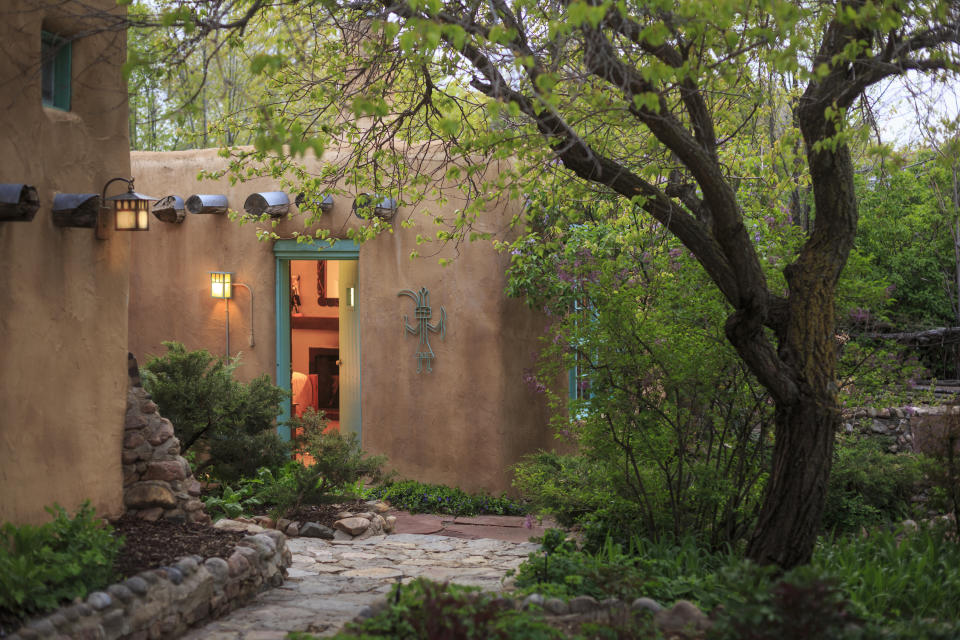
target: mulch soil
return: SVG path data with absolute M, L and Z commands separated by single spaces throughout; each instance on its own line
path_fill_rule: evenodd
M 353 502 L 321 505 L 305 505 L 295 511 L 289 512 L 286 518 L 292 521 L 303 523 L 306 522 L 315 522 L 332 528 L 334 522 L 338 519 L 337 514 L 344 511 L 355 513 L 368 511 L 370 508 L 364 501 L 358 500 Z
M 197 555 L 203 558 L 218 557 L 226 559 L 232 554 L 238 542 L 244 537 L 244 533 L 219 530 L 207 525 L 166 521 L 149 522 L 135 517 L 125 516 L 113 523 L 116 536 L 124 536 L 125 543 L 115 562 L 116 572 L 126 578 L 145 570 L 172 564 L 185 555 Z
M 116 536 L 124 536 L 125 542 L 114 565 L 118 574 L 126 578 L 145 570 L 171 565 L 185 555 L 197 555 L 205 559 L 212 557 L 229 558 L 238 543 L 247 533 L 220 530 L 207 525 L 166 521 L 148 522 L 135 517 L 125 516 L 112 523 Z M 287 516 L 291 520 L 299 522 L 317 522 L 332 528 L 339 512 L 346 511 L 365 511 L 369 508 L 362 500 L 349 503 L 305 506 Z

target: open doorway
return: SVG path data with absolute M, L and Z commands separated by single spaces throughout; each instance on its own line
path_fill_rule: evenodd
M 340 341 L 340 312 L 339 277 L 341 260 L 291 260 L 290 265 L 291 290 L 290 299 L 291 388 L 291 414 L 298 417 L 311 408 L 326 413 L 330 429 L 340 430 Z
M 360 379 L 360 352 L 358 270 L 359 247 L 350 241 L 338 241 L 335 247 L 321 241 L 301 244 L 291 240 L 280 240 L 273 245 L 277 263 L 277 383 L 292 394 L 278 421 L 278 431 L 286 440 L 291 436 L 287 422 L 291 416 L 299 416 L 311 408 L 326 413 L 330 429 L 361 435 Z

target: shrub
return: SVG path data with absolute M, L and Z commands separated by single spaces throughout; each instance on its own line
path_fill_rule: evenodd
M 21 618 L 51 610 L 63 603 L 110 584 L 115 575 L 112 565 L 124 542 L 112 536 L 112 528 L 95 516 L 93 509 L 88 502 L 82 505 L 72 518 L 58 505 L 46 509 L 53 517 L 53 521 L 39 526 L 4 524 L 0 529 L 0 619 L 6 617 Z
M 793 570 L 776 580 L 772 568 L 745 563 L 722 573 L 725 583 L 721 586 L 726 600 L 708 636 L 711 640 L 786 640 L 833 639 L 863 637 L 858 618 L 850 612 L 851 604 L 839 587 L 836 579 L 815 569 L 804 566 Z
M 561 521 L 587 524 L 588 545 L 596 551 L 608 535 L 625 546 L 632 535 L 669 539 L 695 532 L 714 547 L 741 539 L 750 530 L 759 507 L 772 443 L 773 406 L 724 336 L 728 305 L 708 287 L 692 256 L 655 233 L 637 233 L 631 215 L 613 222 L 552 226 L 543 239 L 553 247 L 545 251 L 541 242 L 518 241 L 513 245 L 508 292 L 549 315 L 551 323 L 535 368 L 524 377 L 534 390 L 544 394 L 555 414 L 552 421 L 558 436 L 576 444 L 576 456 L 541 454 L 525 459 L 515 470 L 519 490 L 536 508 L 546 512 L 559 509 Z M 533 217 L 564 216 L 563 208 L 535 200 L 528 209 Z M 708 292 L 690 306 L 691 291 Z M 572 383 L 560 390 L 554 382 L 568 378 Z
M 265 374 L 246 384 L 234 379 L 232 374 L 240 362 L 235 358 L 228 363 L 204 350 L 189 351 L 180 343 L 164 342 L 168 351 L 164 356 L 151 358 L 141 370 L 143 383 L 165 417 L 171 420 L 184 455 L 195 451 L 199 463 L 195 469 L 198 475 L 206 472 L 222 482 L 236 482 L 240 477 L 251 476 L 260 466 L 277 467 L 288 459 L 289 449 L 276 433 L 274 423 L 286 394 L 282 389 L 273 385 Z
M 484 514 L 495 515 L 523 515 L 528 512 L 524 505 L 505 495 L 496 497 L 485 494 L 469 494 L 458 488 L 439 485 L 426 484 L 411 480 L 404 480 L 385 484 L 371 489 L 370 496 L 379 499 L 389 501 L 392 506 L 415 513 L 437 513 L 467 516 Z
M 540 510 L 554 516 L 561 525 L 571 527 L 589 515 L 594 514 L 611 499 L 610 492 L 606 489 L 615 479 L 616 471 L 598 461 L 577 455 L 563 455 L 555 452 L 541 451 L 525 457 L 522 463 L 515 467 L 514 486 Z
M 911 454 L 893 454 L 883 451 L 882 442 L 873 437 L 844 437 L 838 439 L 835 449 L 833 467 L 830 476 L 823 520 L 823 530 L 839 533 L 857 532 L 863 527 L 869 527 L 884 522 L 899 521 L 911 515 L 911 499 L 923 477 L 923 461 L 921 457 Z
M 261 504 L 272 506 L 271 513 L 282 516 L 307 504 L 324 504 L 349 496 L 349 492 L 364 478 L 376 481 L 382 477 L 382 467 L 386 460 L 385 456 L 369 456 L 360 449 L 356 434 L 343 435 L 336 431 L 327 431 L 327 422 L 322 412 L 308 410 L 302 417 L 293 419 L 291 425 L 294 434 L 293 451 L 302 459 L 288 462 L 277 470 L 262 467 L 254 477 L 241 481 L 238 498 L 242 507 L 252 499 Z
M 344 640 L 357 637 L 372 638 L 389 638 L 399 640 L 477 640 L 495 639 L 510 640 L 546 640 L 564 637 L 556 630 L 551 628 L 535 614 L 528 611 L 519 611 L 507 606 L 493 594 L 481 592 L 472 588 L 432 582 L 421 577 L 407 585 L 398 584 L 393 587 L 388 598 L 391 604 L 386 610 L 360 623 L 349 623 L 344 631 L 333 637 Z

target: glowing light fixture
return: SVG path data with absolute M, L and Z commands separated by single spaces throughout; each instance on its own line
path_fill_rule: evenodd
M 246 288 L 250 295 L 249 332 L 249 345 L 252 349 L 255 345 L 253 317 L 254 293 L 251 287 L 245 283 L 233 281 L 232 272 L 218 271 L 210 271 L 211 297 L 217 299 L 225 299 L 225 344 L 227 357 L 230 358 L 230 300 L 232 296 L 233 286 Z
M 211 271 L 210 273 L 211 291 L 211 297 L 219 299 L 230 299 L 232 296 L 232 272 Z
M 346 306 L 352 308 L 356 306 L 355 293 L 355 287 L 346 287 Z
M 149 204 L 157 199 L 134 191 L 134 179 L 118 178 L 110 179 L 105 185 L 102 192 L 102 202 L 111 203 L 114 213 L 114 226 L 117 231 L 149 231 Z M 110 184 L 118 181 L 126 182 L 128 186 L 127 192 L 120 195 L 106 197 L 106 191 Z

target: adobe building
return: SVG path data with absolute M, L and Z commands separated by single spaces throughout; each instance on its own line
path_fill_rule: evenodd
M 523 369 L 533 366 L 545 319 L 504 294 L 509 256 L 497 253 L 490 242 L 465 242 L 456 247 L 416 246 L 417 234 L 432 236 L 436 228 L 420 210 L 449 214 L 465 205 L 448 191 L 449 203 L 422 202 L 415 212 L 377 195 L 383 216 L 394 216 L 394 229 L 360 245 L 345 239 L 349 228 L 369 223 L 354 213 L 355 194 L 346 189 L 326 202 L 319 225 L 341 240 L 333 243 L 257 240 L 256 227 L 271 228 L 285 239 L 304 229 L 294 193 L 280 193 L 280 183 L 264 177 L 231 185 L 227 179 L 196 181 L 199 170 L 218 171 L 228 162 L 211 149 L 179 152 L 134 152 L 131 159 L 138 190 L 164 200 L 154 209 L 169 222 L 152 217 L 149 233 L 132 234 L 129 319 L 131 351 L 141 363 L 166 351 L 161 342 L 171 340 L 219 355 L 229 355 L 242 357 L 238 376 L 248 379 L 267 372 L 278 385 L 294 392 L 283 418 L 311 406 L 324 410 L 341 431 L 359 433 L 364 450 L 385 455 L 401 477 L 495 492 L 510 489 L 510 467 L 526 454 L 551 445 L 544 398 L 523 383 Z M 277 226 L 233 221 L 223 210 L 242 216 L 250 196 L 255 207 L 276 202 Z M 517 204 L 505 202 L 479 221 L 480 229 L 504 237 Z M 211 278 L 230 273 L 232 298 L 214 298 Z M 318 172 L 321 161 L 308 160 L 308 168 Z M 398 223 L 405 218 L 415 223 L 405 230 Z M 440 257 L 453 259 L 446 267 L 438 263 Z M 417 249 L 427 257 L 410 259 Z M 336 154 L 322 160 L 337 163 Z
M 116 515 L 122 511 L 121 452 L 127 387 L 129 234 L 104 228 L 99 239 L 93 227 L 104 184 L 115 177 L 130 177 L 126 85 L 121 70 L 126 48 L 125 32 L 110 29 L 124 14 L 114 0 L 89 0 L 82 4 L 5 0 L 0 5 L 0 287 L 0 522 L 37 523 L 50 519 L 43 507 L 56 502 L 72 511 L 88 498 L 101 514 Z M 124 191 L 114 183 L 108 195 Z M 91 8 L 103 10 L 93 18 Z
M 172 198 L 146 232 L 130 233 L 113 229 L 119 217 L 102 200 L 123 194 L 132 175 L 138 192 L 156 197 L 215 194 L 238 212 L 252 193 L 279 191 L 279 184 L 265 179 L 231 186 L 226 181 L 197 183 L 197 172 L 225 166 L 215 150 L 133 154 L 129 154 L 127 92 L 122 70 L 126 47 L 122 9 L 112 0 L 78 2 L 7 0 L 0 5 L 0 201 L 0 517 L 0 522 L 39 523 L 50 519 L 43 507 L 57 503 L 72 512 L 87 499 L 101 515 L 116 516 L 124 511 L 124 430 L 128 391 L 128 350 L 142 363 L 169 339 L 219 354 L 242 355 L 239 377 L 248 379 L 267 372 L 279 386 L 296 391 L 281 420 L 310 406 L 324 409 L 342 431 L 359 433 L 365 450 L 386 455 L 402 476 L 497 492 L 509 488 L 510 468 L 522 455 L 550 444 L 545 401 L 523 383 L 523 370 L 532 365 L 544 319 L 504 295 L 506 259 L 485 242 L 443 248 L 431 257 L 410 260 L 417 234 L 433 235 L 426 219 L 401 206 L 396 220 L 409 216 L 417 223 L 358 246 L 345 240 L 325 250 L 288 240 L 260 242 L 252 224 L 242 226 L 218 213 L 180 215 Z M 367 223 L 353 214 L 353 194 L 337 195 L 319 223 L 341 239 L 351 226 Z M 505 203 L 479 223 L 502 236 L 514 211 Z M 232 298 L 212 298 L 211 272 L 230 272 Z M 284 236 L 302 228 L 296 205 L 289 205 L 294 219 L 281 218 L 277 231 Z M 454 259 L 446 268 L 437 264 L 440 256 Z M 462 205 L 452 197 L 447 212 Z

